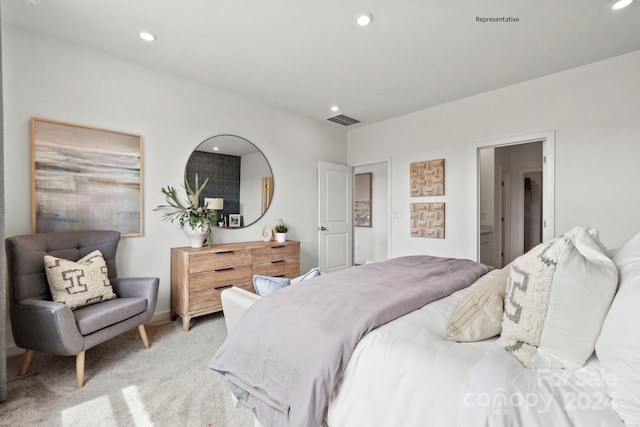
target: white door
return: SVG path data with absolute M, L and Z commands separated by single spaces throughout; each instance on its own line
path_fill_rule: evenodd
M 322 162 L 318 162 L 318 262 L 321 272 L 332 272 L 352 266 L 352 171 L 350 166 Z

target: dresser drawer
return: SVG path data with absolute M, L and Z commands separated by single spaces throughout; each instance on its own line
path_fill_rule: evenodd
M 260 248 L 253 249 L 253 265 L 279 262 L 285 260 L 298 260 L 299 246 L 292 244 L 281 244 L 273 243 L 273 244 Z
M 189 262 L 189 271 L 192 273 L 221 270 L 234 267 L 245 266 L 251 266 L 251 254 L 249 250 L 241 249 L 239 250 L 227 250 L 212 252 L 191 255 Z
M 296 260 L 289 259 L 277 262 L 267 263 L 269 264 L 254 265 L 253 270 L 253 274 L 277 277 L 285 277 L 292 278 L 299 275 L 299 262 Z
M 245 266 L 241 267 L 230 267 L 226 269 L 223 269 L 193 273 L 189 275 L 189 287 L 191 292 L 203 290 L 201 289 L 221 288 L 233 286 L 237 286 L 248 283 L 251 283 L 252 277 L 252 270 L 251 266 Z
M 213 311 L 217 311 L 222 308 L 220 295 L 223 289 L 202 289 L 202 290 L 190 293 L 189 308 L 189 312 L 197 312 L 201 310 Z

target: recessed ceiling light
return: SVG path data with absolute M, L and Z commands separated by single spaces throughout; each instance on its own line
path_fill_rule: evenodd
M 215 146 L 211 149 L 213 149 L 213 151 L 219 151 L 219 147 Z
M 616 10 L 621 9 L 628 6 L 629 5 L 634 1 L 632 0 L 618 0 L 612 7 L 613 10 Z
M 373 19 L 373 17 L 371 13 L 362 13 L 356 16 L 356 23 L 361 26 L 366 26 L 370 24 Z
M 139 33 L 139 35 L 143 40 L 148 41 L 154 41 L 158 38 L 157 37 L 155 34 L 149 32 L 143 31 Z
M 335 105 L 331 106 L 330 108 L 332 112 L 336 112 L 340 111 L 340 110 L 339 106 Z

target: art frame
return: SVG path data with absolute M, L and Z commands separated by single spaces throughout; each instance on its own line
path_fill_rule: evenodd
M 32 117 L 31 122 L 31 220 L 33 233 L 84 230 L 117 230 L 124 236 L 141 236 L 143 232 L 143 136 L 59 121 Z
M 242 216 L 239 214 L 230 214 L 228 215 L 229 227 L 240 227 L 242 222 Z
M 410 193 L 411 197 L 433 196 L 443 196 L 445 193 L 445 159 L 437 159 L 435 160 L 423 161 L 410 164 Z
M 353 221 L 354 227 L 372 227 L 372 173 L 363 173 L 354 175 L 354 206 Z
M 445 202 L 438 203 L 411 203 L 410 213 L 411 219 L 411 237 L 417 237 L 445 239 Z

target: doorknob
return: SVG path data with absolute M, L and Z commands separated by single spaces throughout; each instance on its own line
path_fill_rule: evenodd
M 326 227 L 322 226 L 323 227 L 318 227 L 318 230 L 321 231 L 325 231 L 327 230 Z

